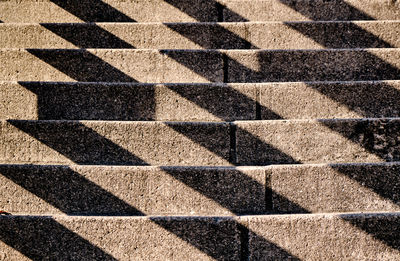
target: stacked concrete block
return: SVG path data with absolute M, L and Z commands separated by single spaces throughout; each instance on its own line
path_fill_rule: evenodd
M 102 0 L 67 1 L 51 0 L 4 0 L 0 5 L 0 260 L 354 260 L 398 260 L 400 254 L 400 1 L 360 0 Z

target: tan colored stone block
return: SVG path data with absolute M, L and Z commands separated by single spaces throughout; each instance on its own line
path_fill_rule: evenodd
M 398 117 L 400 114 L 400 109 L 398 101 L 400 98 L 400 81 L 383 81 L 381 82 L 334 82 L 280 83 L 271 83 L 257 85 L 260 89 L 261 119 L 268 120 L 276 119 L 276 114 L 285 119 L 313 119 L 317 118 L 321 119 L 336 118 L 358 118 L 369 117 L 373 118 L 386 117 Z
M 373 162 L 396 161 L 400 158 L 398 151 L 399 141 L 399 119 L 350 119 L 348 120 L 303 120 L 281 121 L 261 121 L 237 122 L 237 133 L 236 137 L 237 151 L 237 160 L 240 165 L 259 165 L 305 163 L 332 163 L 355 162 Z
M 260 168 L 243 167 L 237 168 L 177 167 L 81 166 L 62 166 L 0 165 L 0 204 L 3 210 L 13 214 L 58 214 L 63 213 L 71 215 L 216 215 L 232 215 L 244 213 L 265 213 L 265 171 Z
M 250 255 L 249 260 L 282 260 L 284 259 L 299 260 L 395 260 L 400 256 L 399 245 L 399 215 L 396 211 L 395 213 L 379 214 L 354 214 L 310 215 L 290 215 L 250 217 L 245 218 L 249 223 L 250 234 L 249 239 L 249 249 Z
M 400 211 L 400 195 L 397 188 L 400 186 L 400 165 L 396 163 L 383 163 L 381 164 L 343 164 L 321 165 L 307 165 L 275 166 L 267 167 L 266 172 L 269 179 L 269 187 L 271 191 L 272 207 L 273 211 L 281 213 L 304 213 L 304 211 L 313 212 L 345 212 L 368 211 Z
M 235 260 L 239 259 L 240 251 L 240 238 L 236 222 L 230 218 L 199 217 L 99 217 L 57 216 L 53 217 L 39 216 L 12 216 L 0 218 L 0 232 L 2 244 L 0 244 L 1 251 L 8 260 L 17 260 L 22 254 L 30 259 L 44 259 L 48 258 L 74 260 L 183 260 L 187 259 L 200 260 L 213 260 L 218 259 Z
M 20 163 L 69 164 L 74 163 L 78 164 L 125 165 L 193 165 L 197 166 L 206 165 L 229 165 L 230 147 L 230 126 L 226 123 L 183 123 L 139 122 L 57 121 L 2 121 L 1 125 L 0 162 L 5 163 Z

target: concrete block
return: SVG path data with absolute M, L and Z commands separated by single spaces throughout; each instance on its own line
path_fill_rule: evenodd
M 373 162 L 398 161 L 400 157 L 399 150 L 399 135 L 400 127 L 398 119 L 355 119 L 341 120 L 302 120 L 280 121 L 259 121 L 237 122 L 236 142 L 237 146 L 237 161 L 239 165 L 259 165 L 305 163 L 333 163 L 356 162 Z
M 22 260 L 60 259 L 65 260 L 197 260 L 238 260 L 240 253 L 240 237 L 237 225 L 231 218 L 199 217 L 93 217 L 66 216 L 9 216 L 0 218 L 0 251 L 7 260 L 20 260 L 21 255 L 25 255 Z
M 33 22 L 37 23 L 68 22 L 176 22 L 217 21 L 218 17 L 218 12 L 214 1 L 199 0 L 195 2 L 188 0 L 164 0 L 130 0 L 126 1 L 116 0 L 95 1 L 87 0 L 76 2 L 78 1 L 47 0 L 31 1 L 6 0 L 0 2 L 0 19 L 6 23 L 16 22 L 19 23 L 26 23 Z
M 399 49 L 342 49 L 338 50 L 332 49 L 330 50 L 262 50 L 255 51 L 243 50 L 233 51 L 235 50 L 226 51 L 228 68 L 228 82 L 272 82 L 295 81 L 347 81 L 370 80 L 395 80 L 400 78 L 400 53 Z
M 17 163 L 30 164 L 34 163 L 53 164 L 60 164 L 123 165 L 229 165 L 230 149 L 230 127 L 228 123 L 184 123 L 142 122 L 62 121 L 10 121 L 1 121 L 0 163 Z
M 0 165 L 0 204 L 3 210 L 13 214 L 59 214 L 63 213 L 71 215 L 198 215 L 229 215 L 255 213 L 265 213 L 265 171 L 260 168 L 243 167 L 237 168 L 176 167 L 81 166 L 9 165 Z
M 276 119 L 276 115 L 280 115 L 282 119 L 313 119 L 317 118 L 321 119 L 334 118 L 359 118 L 368 117 L 372 118 L 387 117 L 400 117 L 400 106 L 398 102 L 400 98 L 400 81 L 377 81 L 375 82 L 323 82 L 291 83 L 268 83 L 258 85 L 260 89 L 261 119 L 268 120 Z
M 246 218 L 249 224 L 250 231 L 249 236 L 249 260 L 396 260 L 400 255 L 399 247 L 400 243 L 399 236 L 399 223 L 400 216 L 398 212 L 382 214 L 378 213 L 372 214 L 361 213 L 357 214 L 304 215 L 254 216 Z
M 400 33 L 400 26 L 398 21 L 376 21 L 334 22 L 260 22 L 238 23 L 95 23 L 74 23 L 20 24 L 16 23 L 0 25 L 0 35 L 3 40 L 0 44 L 0 48 L 119 48 L 156 49 L 288 49 L 354 48 L 379 48 L 400 47 L 400 41 L 398 37 Z
M 339 21 L 352 20 L 397 20 L 400 16 L 400 6 L 398 1 L 383 0 L 369 0 L 365 1 L 351 0 L 344 1 L 340 0 L 329 1 L 319 0 L 314 1 L 302 0 L 291 1 L 291 0 L 235 0 L 225 0 L 223 3 L 225 7 L 224 10 L 224 21 L 234 22 L 241 21 L 303 21 L 312 20 L 319 21 L 335 20 Z
M 319 212 L 340 212 L 373 211 L 400 211 L 400 194 L 398 188 L 400 185 L 400 165 L 397 163 L 382 163 L 380 164 L 346 164 L 312 165 L 271 166 L 266 169 L 272 201 L 272 208 L 274 212 L 283 213 L 301 213 L 305 210 L 312 213 Z
M 174 50 L 166 50 L 162 51 L 154 50 L 140 50 L 92 49 L 71 50 L 66 49 L 0 49 L 0 58 L 3 62 L 0 67 L 0 77 L 6 81 L 57 81 L 118 82 L 223 82 L 223 65 L 222 55 L 214 51 Z
M 4 39 L 0 44 L 0 48 L 102 48 L 126 48 L 149 49 L 219 49 L 225 46 L 231 48 L 238 49 L 245 48 L 246 39 L 241 39 L 239 35 L 245 37 L 245 26 L 238 24 L 228 24 L 224 26 L 216 23 L 101 23 L 83 23 L 43 24 L 16 24 L 2 24 L 0 27 L 0 36 Z M 234 33 L 227 28 L 233 28 Z
M 198 84 L 163 84 L 89 83 L 19 82 L 0 82 L 0 119 L 81 120 L 150 120 L 175 121 L 224 121 L 255 119 L 256 115 L 256 104 L 257 88 L 253 85 Z

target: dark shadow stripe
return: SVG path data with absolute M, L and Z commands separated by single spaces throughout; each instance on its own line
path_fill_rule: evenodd
M 396 164 L 378 164 L 353 164 L 349 165 L 341 164 L 330 164 L 329 166 L 336 171 L 345 176 L 351 179 L 357 181 L 361 185 L 369 189 L 377 194 L 383 198 L 390 200 L 394 204 L 400 205 L 400 165 Z
M 156 106 L 154 97 L 155 85 L 140 85 L 140 86 L 121 83 L 122 84 L 92 83 L 67 83 L 57 82 L 53 83 L 41 82 L 18 82 L 18 84 L 37 95 L 37 110 L 39 120 L 137 120 L 155 120 L 155 110 Z
M 101 165 L 149 165 L 147 163 L 130 152 L 114 143 L 110 140 L 102 136 L 93 130 L 78 122 L 70 122 L 60 121 L 55 123 L 49 122 L 44 122 L 38 123 L 34 121 L 28 121 L 8 120 L 7 122 L 22 131 L 65 156 L 77 164 L 88 165 L 92 164 Z
M 362 120 L 337 121 L 333 120 L 319 120 L 320 123 L 358 145 L 387 162 L 400 161 L 400 120 L 379 119 L 381 120 L 373 119 L 371 120 L 367 119 Z
M 361 11 L 342 0 L 324 1 L 302 1 L 282 0 L 278 1 L 287 6 L 308 18 L 315 21 L 326 20 L 375 20 L 375 19 L 362 11 Z
M 366 214 L 362 217 L 356 215 L 348 214 L 341 214 L 340 217 L 354 226 L 361 229 L 367 233 L 380 241 L 393 249 L 400 250 L 400 217 L 395 214 Z
M 70 23 L 66 24 L 54 23 L 41 23 L 40 25 L 71 43 L 80 48 L 110 48 L 118 49 L 123 48 L 127 49 L 135 47 L 120 38 L 109 32 L 97 25 L 93 23 L 86 24 L 78 23 Z
M 261 198 L 265 191 L 265 186 L 245 173 L 238 169 L 234 168 L 228 168 L 223 170 L 218 168 L 206 168 L 182 167 L 178 168 L 174 167 L 160 167 L 163 171 L 175 179 L 217 203 L 224 208 L 237 215 L 244 215 L 265 214 L 264 206 L 264 198 Z M 188 175 L 188 171 L 190 171 L 190 175 Z
M 368 52 L 368 50 L 334 50 L 281 50 L 267 51 L 269 50 L 255 51 L 253 55 L 258 57 L 252 59 L 259 64 L 260 70 L 254 70 L 247 67 L 233 59 L 229 59 L 228 64 L 230 77 L 229 82 L 276 82 L 319 81 L 351 81 L 374 80 L 391 80 L 400 79 L 400 70 L 387 62 Z
M 64 213 L 70 215 L 114 216 L 129 215 L 140 216 L 144 215 L 141 211 L 131 206 L 111 193 L 87 179 L 75 171 L 68 167 L 62 166 L 44 166 L 22 165 L 0 165 L 0 174 L 50 204 Z
M 79 235 L 73 232 L 50 217 L 43 217 L 39 218 L 33 217 L 28 217 L 10 216 L 8 217 L 0 217 L 0 240 L 16 250 L 25 256 L 33 260 L 44 260 L 48 259 L 57 260 L 78 260 L 89 258 L 95 260 L 116 260 L 115 258 Z
M 388 83 L 384 82 L 348 82 L 344 83 L 332 83 L 328 84 L 322 83 L 307 83 L 307 86 L 315 90 L 336 102 L 347 106 L 351 110 L 356 112 L 367 118 L 390 117 L 400 117 L 400 89 L 395 88 Z M 395 85 L 400 88 L 400 84 Z
M 195 23 L 188 23 L 184 24 L 180 23 L 164 23 L 165 26 L 176 32 L 205 49 L 259 49 L 247 40 L 249 39 L 244 39 L 233 32 L 216 23 L 203 24 L 200 26 Z
M 49 0 L 52 2 L 77 17 L 86 22 L 137 22 L 121 12 L 108 4 L 100 0 L 86 0 L 76 1 L 54 0 Z
M 392 48 L 393 46 L 389 43 L 381 39 L 375 35 L 367 31 L 356 24 L 349 22 L 330 22 L 326 23 L 314 22 L 284 22 L 285 25 L 299 32 L 305 36 L 320 44 L 326 48 Z

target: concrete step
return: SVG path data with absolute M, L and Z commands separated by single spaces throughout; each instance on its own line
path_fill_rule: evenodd
M 117 166 L 75 166 L 23 165 L 0 165 L 0 205 L 4 211 L 14 214 L 40 214 L 99 215 L 210 215 L 260 214 L 266 212 L 265 191 L 265 170 L 260 167 L 219 168 L 215 167 L 159 167 L 151 166 L 139 167 Z
M 59 49 L 0 49 L 0 59 L 3 61 L 0 66 L 0 78 L 4 81 L 82 81 L 135 82 L 267 82 L 290 81 L 336 81 L 373 80 L 393 80 L 400 79 L 400 49 L 341 49 L 319 50 L 228 50 L 224 51 L 212 50 L 155 50 L 81 49 L 77 50 Z
M 28 164 L 32 163 L 55 164 L 138 165 L 221 165 L 225 166 L 230 165 L 230 157 L 231 129 L 228 123 L 138 122 L 67 121 L 10 121 L 1 121 L 0 163 L 19 163 Z
M 358 118 L 400 117 L 400 81 L 387 81 L 365 82 L 308 82 L 302 83 L 296 82 L 274 83 L 244 83 L 218 84 L 214 83 L 196 84 L 151 84 L 129 83 L 91 83 L 35 82 L 0 82 L 0 119 L 61 120 L 147 120 L 170 121 L 215 121 L 295 119 Z
M 368 0 L 364 1 L 356 0 L 335 0 L 331 1 L 321 0 L 255 0 L 232 0 L 224 2 L 225 7 L 224 12 L 224 21 L 265 21 L 276 20 L 280 21 L 309 20 L 319 21 L 336 20 L 340 21 L 353 20 L 392 20 L 400 18 L 400 3 L 395 0 Z
M 256 106 L 258 87 L 253 84 L 234 84 L 230 85 L 220 84 L 169 84 L 103 83 L 21 82 L 0 82 L 0 119 L 61 120 L 148 120 L 171 121 L 226 121 L 256 119 Z
M 400 211 L 400 166 L 398 162 L 394 163 L 326 164 L 282 165 L 269 166 L 265 168 L 266 172 L 268 188 L 267 195 L 267 202 L 271 204 L 268 208 L 275 213 L 302 213 L 341 212 L 372 211 Z
M 314 215 L 283 215 L 224 217 L 96 217 L 78 216 L 6 216 L 0 218 L 1 253 L 6 260 L 38 260 L 48 258 L 73 260 L 88 257 L 99 260 L 258 260 L 396 260 L 400 255 L 399 212 L 387 213 L 322 214 Z
M 326 82 L 282 83 L 275 83 L 255 84 L 259 86 L 260 98 L 260 118 L 265 120 L 278 119 L 317 119 L 340 118 L 366 118 L 399 117 L 400 115 L 400 81 L 378 81 L 374 82 Z
M 245 218 L 249 231 L 249 260 L 397 260 L 400 256 L 400 241 L 399 237 L 400 225 L 400 212 L 391 213 L 377 213 L 331 214 L 309 215 L 256 216 Z
M 235 123 L 237 127 L 236 140 L 237 164 L 242 165 L 259 165 L 305 163 L 331 163 L 354 162 L 385 162 L 398 161 L 400 157 L 399 151 L 400 141 L 400 122 L 398 118 L 391 119 L 353 119 L 299 120 L 259 121 L 239 121 Z
M 104 217 L 72 216 L 6 216 L 0 218 L 0 251 L 5 260 L 41 260 L 45 259 L 70 260 L 218 260 L 239 260 L 241 252 L 240 231 L 240 224 L 232 218 L 226 217 Z
M 189 165 L 202 166 L 208 165 L 225 166 L 234 164 L 245 165 L 259 165 L 305 163 L 381 162 L 400 161 L 399 146 L 400 119 L 391 119 L 304 120 L 272 121 L 239 121 L 235 123 L 144 122 L 70 121 L 19 121 L 15 120 L 1 121 L 0 163 L 28 164 L 32 163 L 53 164 L 139 165 Z
M 0 204 L 5 212 L 15 214 L 32 214 L 105 215 L 131 215 L 135 216 L 150 215 L 223 215 L 287 213 L 306 213 L 372 211 L 400 211 L 400 193 L 398 189 L 400 185 L 400 162 L 393 163 L 357 164 L 280 165 L 261 167 L 167 167 L 146 166 L 142 167 L 122 166 L 81 166 L 73 165 L 67 166 L 33 165 L 0 165 Z
M 304 0 L 255 0 L 199 0 L 195 1 L 187 0 L 131 0 L 127 1 L 117 0 L 93 1 L 89 0 L 79 1 L 46 0 L 36 1 L 5 0 L 0 2 L 0 19 L 4 22 L 79 22 L 83 21 L 88 22 L 191 22 L 199 21 L 204 22 L 229 21 L 267 21 L 271 20 L 278 21 L 301 20 L 391 20 L 400 18 L 400 9 L 398 1 L 382 0 L 370 0 L 366 1 L 354 0 L 344 1 L 340 0 L 330 1 L 318 0 L 314 1 Z
M 57 24 L 0 24 L 0 48 L 129 48 L 152 49 L 291 49 L 351 48 L 387 48 L 392 47 L 399 48 L 400 21 L 363 21 L 341 22 L 298 22 L 222 23 L 95 23 Z

